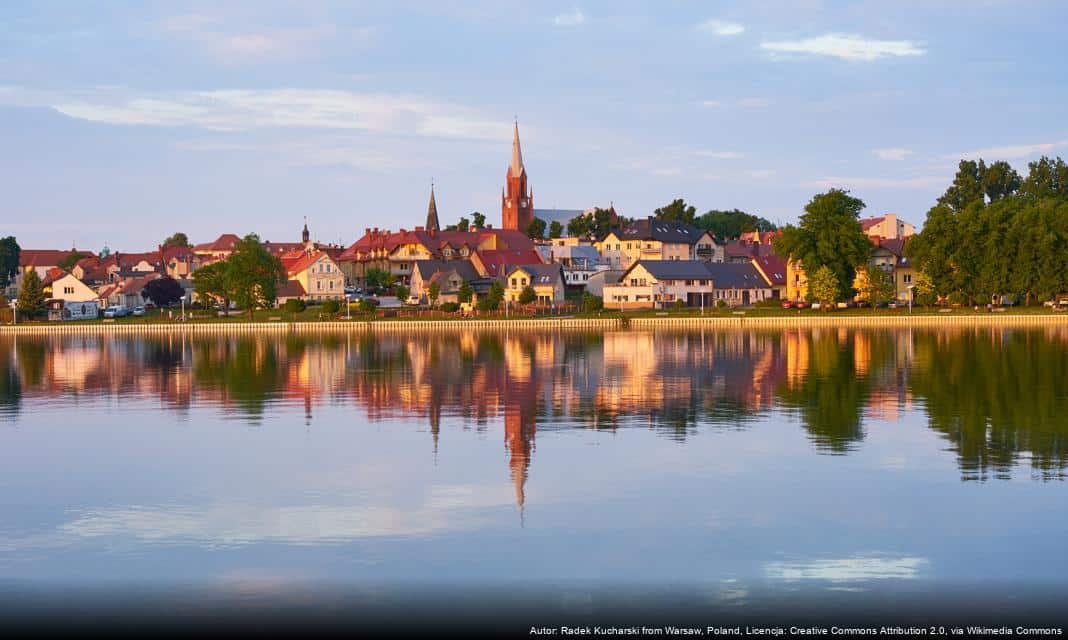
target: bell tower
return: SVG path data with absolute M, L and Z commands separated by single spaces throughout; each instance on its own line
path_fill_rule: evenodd
M 502 193 L 502 228 L 513 230 L 525 231 L 533 220 L 533 192 L 528 188 L 527 175 L 523 163 L 517 122 L 515 123 L 511 160 L 506 175 L 506 183 Z

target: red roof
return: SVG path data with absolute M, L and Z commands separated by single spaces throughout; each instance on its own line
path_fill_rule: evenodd
M 288 280 L 279 286 L 276 295 L 277 298 L 292 298 L 303 297 L 306 293 L 301 283 L 295 280 Z
M 393 232 L 386 230 L 372 230 L 368 229 L 361 238 L 340 253 L 337 259 L 343 261 L 350 261 L 358 259 L 357 254 L 365 255 L 376 250 L 384 250 L 387 254 L 403 244 L 422 244 L 436 257 L 440 257 L 442 249 L 447 246 L 457 249 L 465 245 L 474 250 L 491 239 L 496 250 L 533 250 L 534 242 L 521 231 L 498 229 L 478 229 L 470 231 L 442 231 L 432 232 L 421 229 Z
M 500 275 L 504 275 L 507 268 L 523 265 L 544 264 L 539 254 L 534 248 L 525 251 L 505 250 L 489 250 L 475 252 L 486 270 L 488 276 L 494 277 Z
M 19 262 L 21 267 L 47 267 L 56 266 L 64 259 L 72 254 L 76 253 L 91 254 L 91 252 L 74 249 L 68 250 L 55 250 L 47 249 L 43 250 L 27 249 L 21 249 L 19 257 Z
M 232 251 L 235 244 L 241 240 L 236 234 L 221 234 L 214 242 L 199 244 L 194 247 L 194 251 L 201 252 L 209 252 Z
M 787 283 L 786 273 L 787 269 L 786 262 L 777 256 L 771 255 L 766 255 L 753 258 L 753 263 L 765 276 L 770 282 L 771 286 L 785 286 Z
M 297 274 L 308 268 L 322 257 L 325 256 L 329 259 L 329 255 L 322 251 L 315 251 L 310 253 L 302 251 L 298 253 L 292 252 L 280 258 L 288 274 Z

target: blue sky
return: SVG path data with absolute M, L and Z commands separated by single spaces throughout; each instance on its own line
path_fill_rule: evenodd
M 499 225 L 499 197 L 510 152 L 512 118 L 519 117 L 525 163 L 538 207 L 581 208 L 613 202 L 624 215 L 641 216 L 678 196 L 703 209 L 738 207 L 780 222 L 794 221 L 811 195 L 835 185 L 847 188 L 867 202 L 869 215 L 892 211 L 917 224 L 948 182 L 961 156 L 1008 160 L 1020 170 L 1041 153 L 1068 155 L 1068 93 L 1063 44 L 1068 6 L 1057 2 L 539 2 L 496 1 L 481 3 L 184 2 L 6 2 L 0 5 L 0 235 L 15 234 L 23 247 L 148 248 L 178 229 L 203 242 L 223 232 L 257 232 L 269 240 L 295 240 L 306 215 L 316 239 L 348 244 L 367 227 L 411 227 L 423 221 L 432 178 L 443 223 L 478 209 Z

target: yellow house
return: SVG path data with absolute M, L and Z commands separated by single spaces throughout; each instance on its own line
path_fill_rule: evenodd
M 622 230 L 609 232 L 606 236 L 595 244 L 604 262 L 613 268 L 625 270 L 640 260 L 648 261 L 665 260 L 695 260 L 695 248 L 707 234 L 690 225 L 673 221 L 661 220 L 651 217 L 636 221 Z M 714 248 L 714 243 L 709 243 L 710 249 Z
M 506 301 L 517 302 L 523 290 L 528 286 L 532 287 L 536 296 L 536 303 L 542 305 L 558 305 L 564 302 L 565 296 L 565 283 L 561 265 L 557 264 L 545 264 L 516 266 L 506 274 L 504 286 Z
M 806 300 L 807 295 L 807 277 L 800 261 L 794 260 L 788 260 L 786 266 L 786 300 L 793 302 Z
M 300 283 L 306 293 L 308 300 L 321 301 L 333 299 L 344 299 L 344 276 L 338 265 L 331 259 L 327 253 L 319 250 L 293 252 L 282 257 L 282 261 L 286 268 L 287 278 Z

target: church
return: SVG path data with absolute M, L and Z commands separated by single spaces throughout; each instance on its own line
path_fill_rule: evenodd
M 533 196 L 532 190 L 528 188 L 527 174 L 523 163 L 518 128 L 518 123 L 515 123 L 511 159 L 506 174 L 505 186 L 502 192 L 502 229 L 515 230 L 525 232 L 534 219 Z

